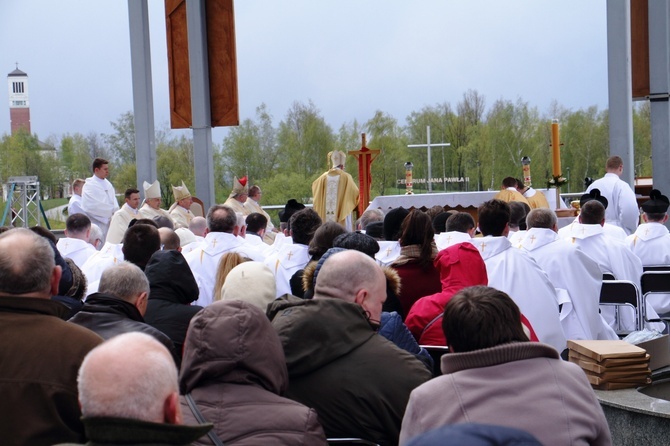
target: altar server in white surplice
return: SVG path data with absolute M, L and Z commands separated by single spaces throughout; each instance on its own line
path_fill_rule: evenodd
M 600 193 L 608 200 L 609 204 L 606 210 L 606 221 L 624 229 L 627 235 L 633 233 L 637 228 L 639 221 L 639 210 L 635 194 L 630 185 L 620 179 L 624 167 L 622 158 L 618 156 L 610 156 L 606 163 L 606 173 L 604 177 L 595 181 L 588 186 L 586 193 L 594 189 L 599 189 Z
M 530 322 L 540 341 L 548 344 L 560 351 L 566 349 L 566 339 L 561 326 L 559 316 L 559 299 L 555 289 L 546 274 L 526 251 L 512 247 L 507 235 L 509 229 L 510 209 L 508 204 L 501 200 L 493 199 L 482 204 L 478 210 L 479 227 L 484 237 L 476 237 L 470 241 L 480 252 L 485 262 L 490 286 L 505 292 L 516 302 L 522 312 Z
M 85 180 L 81 179 L 74 179 L 72 186 L 72 195 L 69 201 L 68 206 L 68 216 L 73 215 L 76 213 L 84 213 L 84 212 L 81 206 L 81 197 L 83 185 L 85 184 Z
M 239 229 L 236 213 L 231 208 L 221 205 L 214 205 L 209 210 L 207 216 L 208 229 L 204 240 L 199 247 L 188 253 L 184 256 L 198 284 L 199 290 L 199 297 L 195 304 L 204 307 L 212 303 L 213 299 L 215 282 L 220 258 L 227 252 L 236 252 L 254 261 L 263 261 L 255 253 L 245 249 L 245 245 L 238 239 Z
M 86 215 L 79 213 L 68 216 L 66 222 L 65 237 L 58 240 L 57 249 L 63 257 L 70 258 L 80 269 L 90 256 L 97 252 L 95 248 L 89 242 L 89 238 L 91 230 L 91 221 Z
M 621 241 L 625 240 L 627 236 L 625 231 L 621 227 L 611 224 L 606 221 L 602 228 L 605 235 Z M 591 191 L 581 196 L 580 201 L 580 207 L 590 200 L 596 199 L 600 201 L 607 210 L 609 204 L 606 198 L 602 197 L 598 189 L 592 189 Z M 577 216 L 573 223 L 565 226 L 558 231 L 559 237 L 564 238 L 568 238 L 572 237 L 572 231 L 578 227 L 579 219 Z
M 605 220 L 605 208 L 599 200 L 592 200 L 584 204 L 579 217 L 580 223 L 576 226 L 572 236 L 569 240 L 584 251 L 587 255 L 597 262 L 603 274 L 610 273 L 618 280 L 628 280 L 640 287 L 640 278 L 643 270 L 641 261 L 623 242 L 606 237 L 602 226 Z M 633 312 L 623 308 L 620 311 L 623 330 L 635 330 Z M 610 325 L 614 327 L 614 310 L 610 307 L 602 307 L 601 312 Z M 657 312 L 647 303 L 646 310 L 648 319 L 658 318 Z M 648 328 L 660 328 L 665 324 L 653 323 L 647 323 Z
M 667 211 L 670 201 L 667 196 L 662 195 L 660 191 L 653 189 L 650 194 L 650 199 L 642 204 L 642 216 L 644 223 L 639 226 L 634 234 L 630 235 L 626 240 L 627 245 L 641 260 L 643 267 L 655 265 L 670 265 L 670 233 L 664 224 L 668 219 Z M 658 314 L 670 313 L 670 295 L 662 294 L 649 296 L 649 301 Z
M 103 236 L 106 237 L 111 219 L 113 215 L 119 208 L 113 185 L 106 179 L 109 174 L 109 162 L 101 158 L 96 158 L 93 162 L 93 176 L 87 178 L 82 190 L 82 201 L 81 206 L 83 210 L 93 223 L 97 224 L 103 232 Z
M 563 303 L 561 311 L 561 324 L 567 339 L 575 340 L 580 339 L 594 340 L 599 339 L 618 339 L 617 335 L 599 314 L 599 295 L 602 284 L 602 273 L 597 263 L 574 245 L 559 237 L 557 233 L 557 219 L 553 210 L 542 208 L 531 210 L 527 218 L 527 233 L 521 244 L 522 248 L 528 251 L 541 268 L 545 271 L 558 293 L 567 292 L 570 301 Z
M 143 188 L 145 196 L 144 202 L 139 211 L 142 217 L 153 220 L 156 217 L 165 217 L 171 220 L 172 219 L 168 211 L 160 208 L 161 202 L 161 190 L 159 181 L 157 180 L 150 184 L 144 180 L 143 184 Z
M 456 244 L 468 241 L 473 237 L 474 237 L 476 228 L 474 219 L 469 213 L 463 212 L 457 212 L 449 217 L 446 222 L 446 231 L 439 234 L 435 237 L 435 242 L 438 249 L 440 251 Z
M 123 237 L 129 225 L 132 220 L 141 218 L 139 211 L 140 197 L 139 190 L 134 188 L 130 188 L 125 191 L 124 197 L 125 203 L 119 210 L 115 212 L 110 223 L 109 231 L 107 236 L 107 240 L 109 243 L 118 244 L 123 240 Z
M 264 263 L 274 273 L 276 281 L 276 296 L 279 297 L 285 294 L 291 294 L 290 279 L 297 271 L 304 268 L 311 258 L 309 251 L 309 244 L 322 221 L 318 214 L 312 209 L 306 208 L 295 213 L 290 217 L 288 226 L 292 241 L 290 244 L 284 243 L 281 247 L 278 252 L 270 255 L 266 258 Z

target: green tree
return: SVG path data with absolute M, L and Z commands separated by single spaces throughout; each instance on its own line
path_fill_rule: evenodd
M 310 100 L 307 105 L 295 102 L 288 111 L 285 119 L 280 122 L 277 138 L 278 142 L 278 171 L 283 172 L 296 172 L 306 179 L 318 173 L 323 171 L 328 152 L 333 150 L 335 139 L 331 128 L 325 121 L 320 112 Z
M 134 163 L 136 159 L 135 139 L 134 116 L 132 112 L 128 111 L 120 116 L 117 121 L 109 122 L 115 132 L 102 137 L 115 157 L 115 161 L 119 164 Z

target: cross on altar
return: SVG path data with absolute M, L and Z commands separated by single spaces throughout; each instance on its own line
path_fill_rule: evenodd
M 362 215 L 369 204 L 370 190 L 372 178 L 371 173 L 371 164 L 381 151 L 380 149 L 370 149 L 366 147 L 366 136 L 364 132 L 362 135 L 362 145 L 360 150 L 354 151 L 349 151 L 348 154 L 356 157 L 358 162 L 359 172 L 359 202 L 358 206 L 359 216 Z
M 431 156 L 431 147 L 447 147 L 451 145 L 450 143 L 443 143 L 431 144 L 430 131 L 430 126 L 427 126 L 427 144 L 411 144 L 406 147 L 411 148 L 427 148 L 428 177 L 427 181 L 428 185 L 428 192 L 432 192 L 432 184 L 431 179 L 432 179 Z

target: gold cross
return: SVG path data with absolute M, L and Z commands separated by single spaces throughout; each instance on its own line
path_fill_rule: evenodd
M 452 237 L 450 234 L 447 238 L 447 243 L 448 245 L 451 241 Z
M 485 241 L 484 243 L 483 241 L 480 246 L 481 248 L 481 252 L 483 253 L 485 249 L 486 245 Z
M 215 248 L 218 241 L 217 239 L 213 239 L 211 245 L 212 243 L 213 248 L 214 246 Z
M 287 259 L 290 260 L 293 254 L 290 250 L 287 255 Z
M 388 247 L 386 251 L 386 255 L 389 256 L 391 254 L 392 248 L 393 247 Z
M 648 235 L 649 229 L 647 228 L 645 228 L 645 235 Z
M 533 244 L 536 238 L 534 235 L 531 235 L 529 239 L 531 240 L 531 244 Z

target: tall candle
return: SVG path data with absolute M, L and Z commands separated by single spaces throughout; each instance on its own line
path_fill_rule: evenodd
M 552 122 L 552 156 L 553 166 L 552 173 L 554 177 L 560 177 L 562 174 L 561 169 L 560 148 L 559 131 L 559 127 L 558 120 L 554 119 Z

